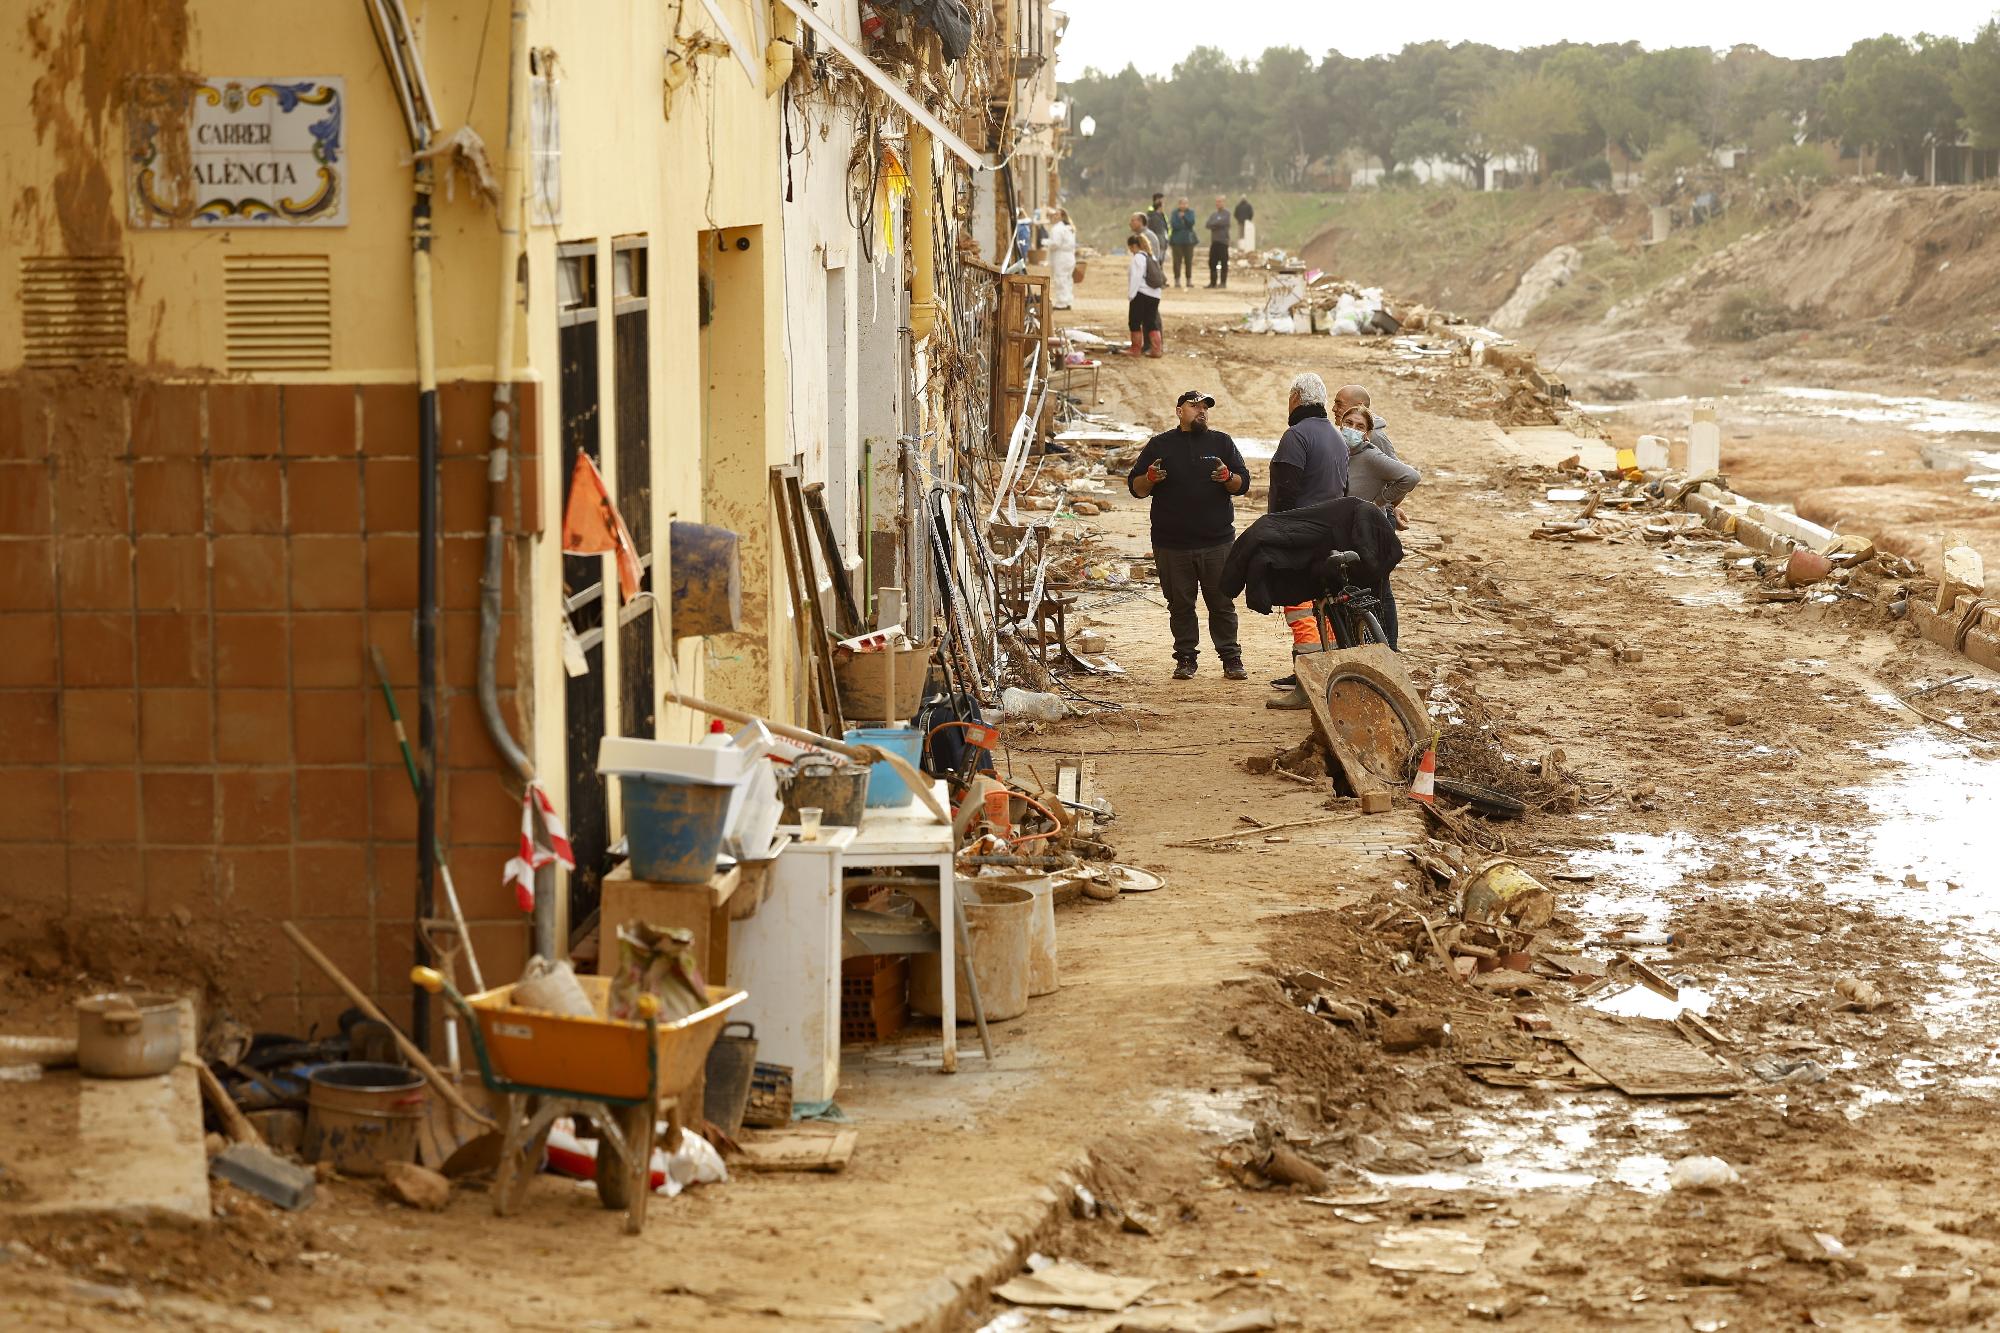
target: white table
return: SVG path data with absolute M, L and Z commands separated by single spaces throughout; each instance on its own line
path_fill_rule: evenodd
M 844 867 L 886 869 L 914 868 L 935 870 L 939 889 L 939 910 L 936 922 L 940 944 L 942 1015 L 942 1073 L 957 1072 L 956 1013 L 957 961 L 954 849 L 953 827 L 940 821 L 914 794 L 906 806 L 867 808 L 857 835 L 843 852 Z M 932 789 L 940 806 L 950 809 L 945 781 L 939 780 Z
M 839 1080 L 843 891 L 843 856 L 857 836 L 853 827 L 826 827 L 815 842 L 794 839 L 776 860 L 770 894 L 752 916 L 730 923 L 730 985 L 747 989 L 748 997 L 729 1017 L 754 1023 L 759 1060 L 791 1067 L 795 1101 L 823 1101 L 834 1097 Z

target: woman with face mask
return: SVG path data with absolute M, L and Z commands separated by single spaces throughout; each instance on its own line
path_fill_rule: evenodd
M 1396 455 L 1385 432 L 1386 422 L 1374 416 L 1367 402 L 1340 404 L 1340 428 L 1348 450 L 1348 494 L 1377 505 L 1390 515 L 1398 530 L 1408 527 L 1396 507 L 1421 481 L 1421 473 Z

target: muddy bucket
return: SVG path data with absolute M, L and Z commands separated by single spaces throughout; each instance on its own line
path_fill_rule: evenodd
M 646 881 L 668 883 L 705 883 L 713 876 L 722 844 L 733 786 L 665 781 L 629 774 L 620 779 L 621 799 L 633 878 Z
M 1468 922 L 1489 922 L 1505 920 L 1531 930 L 1547 924 L 1553 915 L 1555 898 L 1551 891 L 1509 858 L 1496 858 L 1477 867 L 1463 876 L 1460 894 L 1461 918 Z
M 172 1071 L 181 1056 L 180 997 L 162 993 L 105 993 L 76 1002 L 78 1026 L 77 1063 L 84 1076 L 95 1078 L 132 1078 L 154 1076 Z
M 822 809 L 822 825 L 859 827 L 863 817 L 865 799 L 870 780 L 871 765 L 865 763 L 837 766 L 823 758 L 811 756 L 796 761 L 792 778 L 785 794 L 781 823 L 797 825 L 799 807 L 817 807 Z
M 960 880 L 957 891 L 964 906 L 971 943 L 969 964 L 977 980 L 988 1023 L 1015 1018 L 1026 1011 L 1029 996 L 1031 923 L 1036 896 L 1028 890 L 1010 885 Z M 924 954 L 911 957 L 910 1004 L 913 1011 L 933 1017 L 942 1017 L 941 954 Z M 962 1023 L 975 1022 L 970 993 L 962 975 L 955 978 L 957 1020 Z
M 427 1095 L 423 1076 L 401 1065 L 348 1062 L 327 1065 L 310 1074 L 304 1155 L 307 1162 L 329 1161 L 342 1175 L 380 1175 L 387 1163 L 415 1161 Z
M 1010 873 L 959 879 L 959 892 L 965 893 L 967 883 L 979 888 L 998 884 L 1024 889 L 1035 896 L 1030 916 L 1029 963 L 1029 997 L 1034 998 L 1055 992 L 1059 987 L 1053 879 L 1048 874 Z

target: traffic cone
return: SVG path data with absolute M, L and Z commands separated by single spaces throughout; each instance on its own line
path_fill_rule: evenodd
M 1420 761 L 1417 772 L 1409 787 L 1409 798 L 1427 804 L 1434 804 L 1436 763 L 1435 754 L 1435 740 L 1426 750 Z

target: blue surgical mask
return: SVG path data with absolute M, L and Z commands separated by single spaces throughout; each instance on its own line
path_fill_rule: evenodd
M 1343 426 L 1339 429 L 1349 448 L 1354 449 L 1363 444 L 1365 440 L 1363 433 L 1350 427 Z

